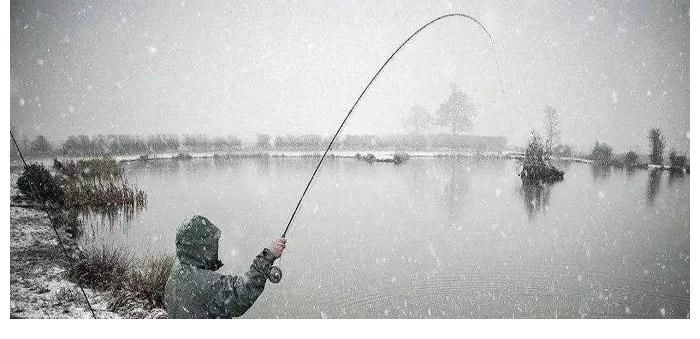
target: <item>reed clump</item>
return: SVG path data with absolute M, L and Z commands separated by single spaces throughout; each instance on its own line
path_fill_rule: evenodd
M 132 256 L 125 250 L 117 247 L 109 247 L 105 245 L 98 248 L 94 248 L 80 253 L 79 259 L 71 268 L 68 275 L 69 279 L 83 286 L 103 290 L 119 288 L 122 280 L 127 274 L 130 268 L 132 260 Z
M 72 182 L 64 186 L 64 202 L 67 207 L 82 207 L 87 206 L 95 208 L 104 208 L 130 206 L 141 207 L 146 205 L 146 196 L 145 192 L 135 187 L 129 185 L 127 181 L 122 179 L 120 182 L 90 182 L 80 181 Z
M 123 170 L 117 161 L 111 158 L 100 158 L 98 159 L 91 159 L 74 161 L 70 160 L 62 163 L 57 160 L 54 160 L 54 169 L 58 172 L 67 177 L 73 179 L 78 179 L 86 181 L 105 180 L 117 180 L 123 177 Z
M 157 307 L 162 308 L 164 304 L 163 302 L 165 286 L 175 259 L 168 256 L 155 256 L 143 259 L 134 265 L 125 278 L 124 283 L 123 290 L 135 298 L 147 301 L 151 307 Z
M 111 291 L 114 297 L 109 306 L 110 309 L 115 310 L 126 307 L 135 303 L 144 303 L 150 308 L 163 308 L 163 302 L 165 286 L 174 262 L 174 257 L 162 255 L 135 260 L 133 255 L 126 249 L 119 247 L 109 247 L 104 245 L 100 247 L 92 248 L 80 254 L 80 260 L 69 269 L 68 277 L 72 281 L 88 287 L 103 291 Z
M 123 176 L 123 170 L 115 159 L 104 158 L 106 159 L 95 159 L 61 162 L 55 160 L 53 165 L 63 189 L 63 203 L 65 207 L 78 208 L 88 207 L 101 209 L 123 207 L 139 208 L 146 205 L 146 195 L 144 191 L 129 185 L 127 180 Z

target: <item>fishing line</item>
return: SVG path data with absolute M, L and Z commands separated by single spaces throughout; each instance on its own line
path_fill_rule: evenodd
M 321 166 L 337 137 L 357 105 L 374 81 L 386 66 L 403 47 L 417 35 L 427 27 L 441 20 L 454 17 L 464 18 L 476 23 L 487 36 L 489 40 L 496 67 L 502 94 L 507 104 L 508 102 L 505 91 L 501 71 L 496 52 L 493 38 L 486 26 L 477 19 L 469 15 L 460 13 L 454 13 L 441 16 L 434 19 L 425 24 L 408 37 L 385 61 L 364 88 L 351 107 L 332 138 L 316 166 L 299 199 L 281 236 L 284 239 L 298 211 L 301 204 Z M 269 278 L 271 282 L 275 283 L 281 281 L 281 271 L 277 266 L 273 266 L 270 271 Z
M 69 255 L 67 250 L 64 245 L 55 225 L 50 219 L 49 222 L 55 234 L 59 244 L 69 264 L 71 271 L 74 268 L 73 263 Z M 77 284 L 82 293 L 89 310 L 91 312 L 93 319 L 98 319 L 87 296 L 85 291 L 79 281 Z M 14 144 L 23 163 L 25 171 L 27 172 L 28 166 L 24 158 L 16 140 L 14 136 L 10 130 L 11 137 Z M 29 183 L 32 189 L 31 190 L 34 196 L 34 198 L 38 203 L 38 199 L 36 199 L 36 192 L 35 188 L 33 184 L 30 179 Z M 48 211 L 46 215 L 50 217 Z

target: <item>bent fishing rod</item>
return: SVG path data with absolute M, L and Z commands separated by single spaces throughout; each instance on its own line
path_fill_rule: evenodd
M 449 18 L 463 18 L 476 23 L 487 36 L 491 45 L 491 49 L 497 69 L 499 81 L 504 98 L 507 103 L 500 67 L 496 53 L 493 38 L 484 24 L 474 17 L 466 14 L 458 13 L 453 13 L 440 16 L 430 21 L 422 26 L 411 35 L 389 56 L 367 84 L 347 113 L 332 138 L 316 166 L 301 195 L 280 238 L 285 238 L 288 231 L 299 209 L 301 204 L 321 166 L 327 155 L 341 131 L 356 107 L 374 81 L 389 63 L 405 45 L 426 28 L 439 21 Z M 271 282 L 276 283 L 281 282 L 282 273 L 280 268 L 274 265 L 271 269 L 268 277 Z

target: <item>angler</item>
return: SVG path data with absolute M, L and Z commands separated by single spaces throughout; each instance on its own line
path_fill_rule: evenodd
M 281 238 L 276 240 L 255 257 L 248 271 L 242 275 L 226 275 L 216 271 L 224 265 L 218 257 L 220 230 L 204 216 L 195 216 L 179 227 L 176 237 L 176 251 L 178 262 L 173 267 L 165 287 L 164 300 L 169 318 L 231 318 L 243 315 L 253 304 L 263 291 L 268 278 L 274 281 L 270 274 L 274 261 L 280 258 L 286 246 L 286 239 Z

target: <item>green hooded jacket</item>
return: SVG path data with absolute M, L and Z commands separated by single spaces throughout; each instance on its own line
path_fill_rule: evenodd
M 216 272 L 223 265 L 218 258 L 218 244 L 221 232 L 216 226 L 203 216 L 195 215 L 178 229 L 176 240 L 176 247 L 178 262 L 173 266 L 165 288 L 164 301 L 169 318 L 231 318 L 243 315 L 253 304 L 263 291 L 271 267 L 274 261 L 273 257 L 266 249 L 256 256 L 249 270 L 242 276 L 227 275 Z

